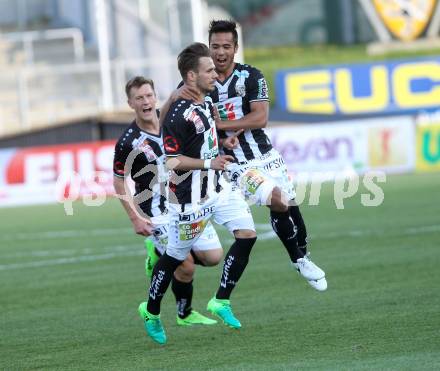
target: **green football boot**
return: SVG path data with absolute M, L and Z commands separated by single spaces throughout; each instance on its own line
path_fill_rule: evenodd
M 241 328 L 241 324 L 239 320 L 235 317 L 231 309 L 230 300 L 224 299 L 217 299 L 214 297 L 208 302 L 207 309 L 208 311 L 217 316 L 228 326 L 232 328 L 237 329 Z
M 159 259 L 161 257 L 157 254 L 154 243 L 150 238 L 146 238 L 148 239 L 145 239 L 145 247 L 147 254 L 145 262 L 145 268 L 146 276 L 150 279 L 151 279 L 153 270 L 155 265 Z
M 160 315 L 153 315 L 147 311 L 147 302 L 142 302 L 139 306 L 138 311 L 140 315 L 144 322 L 144 327 L 148 336 L 149 336 L 156 342 L 160 344 L 165 344 L 167 340 L 165 332 L 160 319 Z
M 217 321 L 204 316 L 198 312 L 194 310 L 191 310 L 191 312 L 188 316 L 184 318 L 179 318 L 181 317 L 177 316 L 177 325 L 183 326 L 202 325 L 213 325 L 217 323 Z

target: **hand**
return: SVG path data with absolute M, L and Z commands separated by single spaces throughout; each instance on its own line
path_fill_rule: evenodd
M 234 160 L 233 156 L 227 155 L 220 155 L 211 160 L 211 169 L 218 170 L 225 170 L 226 167 L 229 163 L 234 161 Z
M 153 223 L 149 219 L 145 219 L 140 217 L 136 217 L 138 218 L 132 220 L 132 222 L 135 233 L 144 236 L 149 236 L 153 233 L 154 227 Z
M 193 100 L 197 100 L 199 97 L 199 92 L 193 88 L 185 84 L 179 88 L 175 90 L 172 92 L 170 97 L 173 102 L 174 102 L 179 99 Z
M 223 147 L 227 149 L 232 150 L 237 147 L 239 143 L 238 136 L 245 131 L 243 130 L 245 129 L 241 129 L 237 131 L 232 135 L 228 137 L 223 140 Z

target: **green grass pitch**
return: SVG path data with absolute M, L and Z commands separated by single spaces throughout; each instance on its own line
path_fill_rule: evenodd
M 238 332 L 219 324 L 211 327 L 179 328 L 176 324 L 173 298 L 170 290 L 163 302 L 162 318 L 169 338 L 167 346 L 158 346 L 146 337 L 136 306 L 146 297 L 146 280 L 144 274 L 144 251 L 141 238 L 133 234 L 127 218 L 117 200 L 109 199 L 102 207 L 86 207 L 80 202 L 74 204 L 74 216 L 65 216 L 62 205 L 0 209 L 0 369 L 11 370 L 289 370 L 297 369 L 326 370 L 431 370 L 440 368 L 440 174 L 389 176 L 384 186 L 385 198 L 380 207 L 361 207 L 360 192 L 345 203 L 345 210 L 336 210 L 331 183 L 324 186 L 319 206 L 301 205 L 309 229 L 312 257 L 327 273 L 329 288 L 325 293 L 316 292 L 291 268 L 282 244 L 270 235 L 267 209 L 254 209 L 260 238 L 254 249 L 247 269 L 232 297 L 233 309 L 244 327 Z M 198 268 L 195 279 L 194 308 L 206 314 L 206 304 L 218 285 L 220 266 L 212 268 Z M 227 248 L 231 238 L 221 230 L 221 238 Z

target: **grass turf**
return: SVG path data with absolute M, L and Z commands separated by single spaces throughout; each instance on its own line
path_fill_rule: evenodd
M 250 263 L 232 298 L 234 310 L 244 327 L 239 331 L 233 331 L 220 324 L 209 327 L 180 328 L 175 324 L 175 308 L 171 292 L 164 298 L 162 316 L 169 340 L 167 346 L 157 346 L 146 336 L 136 308 L 145 297 L 144 254 L 141 238 L 135 236 L 117 200 L 108 200 L 102 207 L 86 207 L 80 203 L 74 204 L 74 216 L 65 216 L 61 205 L 26 207 L 0 210 L 0 253 L 1 307 L 0 368 L 10 370 L 54 369 L 71 370 L 163 370 L 280 370 L 303 369 L 339 370 L 389 369 L 400 370 L 430 370 L 440 367 L 440 343 L 438 332 L 440 325 L 440 277 L 438 273 L 440 232 L 439 195 L 440 174 L 389 176 L 384 188 L 385 202 L 379 207 L 361 207 L 360 192 L 345 203 L 345 210 L 337 210 L 334 203 L 332 184 L 323 186 L 319 206 L 301 205 L 311 237 L 312 258 L 327 272 L 329 288 L 324 294 L 316 292 L 290 268 L 284 249 L 276 238 L 260 239 L 253 252 Z M 220 266 L 212 268 L 198 268 L 195 279 L 194 308 L 206 314 L 205 305 L 218 286 Z M 260 236 L 269 234 L 266 209 L 255 209 Z M 225 247 L 230 238 L 219 228 Z

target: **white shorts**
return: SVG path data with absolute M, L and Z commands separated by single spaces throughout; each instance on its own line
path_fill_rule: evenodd
M 152 235 L 148 238 L 152 240 L 154 244 L 156 249 L 162 254 L 166 251 L 168 242 L 169 220 L 169 214 L 150 218 L 155 227 Z M 216 231 L 211 222 L 209 222 L 206 226 L 203 232 L 200 237 L 192 247 L 192 251 L 206 251 L 221 248 L 221 244 Z
M 190 251 L 200 240 L 210 224 L 211 217 L 218 224 L 224 225 L 231 233 L 237 230 L 251 230 L 255 231 L 255 227 L 249 207 L 242 197 L 238 190 L 232 190 L 231 187 L 225 187 L 221 192 L 200 205 L 185 204 L 182 212 L 182 205 L 169 204 L 170 225 L 169 226 L 167 254 L 179 260 L 184 260 Z
M 296 195 L 293 184 L 288 175 L 287 169 L 284 160 L 277 150 L 273 149 L 259 158 L 245 163 L 237 164 L 230 164 L 227 169 L 234 186 L 239 188 L 245 198 L 250 204 L 263 205 L 267 205 L 270 201 L 269 197 L 275 187 L 280 188 L 283 192 L 288 201 L 294 199 Z

